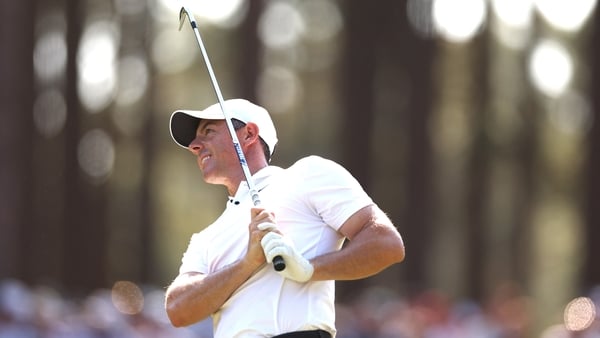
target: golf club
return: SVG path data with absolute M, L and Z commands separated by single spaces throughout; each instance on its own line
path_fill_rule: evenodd
M 199 46 L 214 90 L 216 95 L 230 134 L 244 175 L 248 186 L 250 195 L 254 206 L 257 207 L 261 204 L 258 192 L 255 187 L 251 175 L 246 159 L 238 140 L 233 124 L 226 111 L 221 91 L 219 87 L 211 64 L 199 31 L 196 20 L 193 16 L 192 12 L 188 10 L 185 6 L 182 6 L 179 16 L 180 23 L 179 30 L 182 28 L 185 21 L 186 15 L 189 20 Z M 281 256 L 277 256 L 273 258 L 273 266 L 276 271 L 281 271 L 285 269 L 285 262 Z

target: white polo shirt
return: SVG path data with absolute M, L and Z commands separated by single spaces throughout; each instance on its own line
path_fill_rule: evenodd
M 311 155 L 300 160 L 287 169 L 271 166 L 262 169 L 253 176 L 263 206 L 274 212 L 279 230 L 293 241 L 294 245 L 307 259 L 341 249 L 344 239 L 337 231 L 348 218 L 363 207 L 373 204 L 372 200 L 349 172 L 335 162 Z M 291 331 L 323 329 L 335 336 L 334 281 L 299 283 L 281 277 L 268 263 L 236 290 L 221 308 L 213 314 L 214 338 L 251 337 L 267 337 Z M 246 185 L 243 181 L 235 197 L 231 198 L 221 216 L 204 230 L 193 235 L 183 258 L 179 273 L 194 272 L 210 274 L 243 257 L 247 250 L 250 209 L 253 205 Z

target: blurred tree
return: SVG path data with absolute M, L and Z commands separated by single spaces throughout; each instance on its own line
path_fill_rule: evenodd
M 22 268 L 24 272 L 23 278 L 30 283 L 56 283 L 59 279 L 61 262 L 63 229 L 65 213 L 64 200 L 64 140 L 59 129 L 52 135 L 44 133 L 44 123 L 62 113 L 58 104 L 52 104 L 43 99 L 49 91 L 56 93 L 56 101 L 63 102 L 64 74 L 58 73 L 51 77 L 44 77 L 42 73 L 51 69 L 52 61 L 60 60 L 60 44 L 48 37 L 64 34 L 64 22 L 56 9 L 62 7 L 62 0 L 36 2 L 34 11 L 30 15 L 36 19 L 33 21 L 35 54 L 33 55 L 36 67 L 32 63 L 28 66 L 36 71 L 33 79 L 35 83 L 32 93 L 34 108 L 31 114 L 37 118 L 28 127 L 32 145 L 28 152 L 31 159 L 28 175 L 32 185 L 32 191 L 26 206 L 31 219 L 21 225 L 24 235 L 22 243 Z M 54 48 L 53 53 L 49 53 L 49 48 Z
M 155 83 L 156 73 L 150 58 L 152 46 L 153 37 L 149 32 L 153 31 L 154 24 L 151 13 L 150 3 L 146 1 L 141 14 L 134 17 L 131 24 L 137 27 L 132 38 L 140 41 L 141 49 L 144 53 L 143 57 L 147 64 L 149 84 L 147 92 L 142 98 L 142 110 L 140 114 L 143 118 L 141 130 L 143 155 L 141 169 L 140 194 L 139 198 L 140 202 L 139 209 L 133 212 L 133 217 L 140 215 L 139 237 L 142 239 L 140 256 L 141 264 L 141 276 L 138 277 L 141 282 L 152 283 L 160 279 L 155 272 L 155 242 L 156 226 L 152 192 L 152 169 L 155 162 L 158 142 L 156 138 L 157 132 L 157 124 L 160 125 L 163 121 L 161 114 L 157 114 L 154 100 L 156 91 Z M 132 241 L 137 241 L 135 236 Z
M 63 262 L 61 276 L 62 284 L 73 291 L 86 291 L 105 286 L 106 280 L 106 253 L 105 249 L 106 239 L 106 185 L 94 185 L 84 177 L 84 173 L 80 170 L 78 156 L 78 146 L 84 129 L 83 110 L 79 99 L 77 85 L 78 81 L 77 58 L 79 46 L 86 15 L 86 2 L 75 0 L 65 0 L 65 6 L 67 29 L 67 39 L 66 97 L 67 113 L 64 144 L 65 154 L 65 171 L 64 180 L 66 213 L 64 223 L 64 233 Z
M 373 124 L 375 104 L 374 97 L 376 62 L 376 57 L 380 50 L 382 43 L 382 31 L 386 28 L 385 20 L 378 20 L 379 15 L 388 11 L 390 2 L 377 3 L 353 0 L 345 2 L 342 6 L 342 12 L 345 17 L 346 31 L 343 48 L 340 80 L 342 119 L 341 124 L 341 141 L 342 163 L 364 187 L 368 191 L 371 183 L 370 170 L 370 160 L 369 156 L 373 134 Z M 353 294 L 365 284 L 364 279 L 345 283 L 338 283 L 337 293 L 341 299 Z
M 155 227 L 152 193 L 152 168 L 155 162 L 155 154 L 158 143 L 156 139 L 157 131 L 156 125 L 162 122 L 162 115 L 156 113 L 155 103 L 153 100 L 155 92 L 155 72 L 150 59 L 152 42 L 152 37 L 148 32 L 152 31 L 153 23 L 149 2 L 145 2 L 144 9 L 142 13 L 131 20 L 131 24 L 139 29 L 134 31 L 133 39 L 138 38 L 142 45 L 140 49 L 144 52 L 143 58 L 147 63 L 149 84 L 147 92 L 142 98 L 142 110 L 140 114 L 144 118 L 141 129 L 142 137 L 142 156 L 139 204 L 139 209 L 132 212 L 134 218 L 139 214 L 139 237 L 142 241 L 140 254 L 141 268 L 141 276 L 138 277 L 141 282 L 152 283 L 160 277 L 155 274 Z
M 489 103 L 491 91 L 489 75 L 490 69 L 490 29 L 486 27 L 476 38 L 474 45 L 475 60 L 473 69 L 474 91 L 471 95 L 473 102 L 472 121 L 468 129 L 472 134 L 472 144 L 469 151 L 466 167 L 467 186 L 465 196 L 465 228 L 466 246 L 465 250 L 466 270 L 465 287 L 466 295 L 473 299 L 480 299 L 484 296 L 485 274 L 485 269 L 487 254 L 485 239 L 487 234 L 485 229 L 487 205 L 489 201 L 490 158 L 491 148 L 487 127 L 490 122 L 490 107 Z
M 600 255 L 600 246 L 597 242 L 600 237 L 600 124 L 600 14 L 600 10 L 596 9 L 595 14 L 591 17 L 592 26 L 588 52 L 588 59 L 590 63 L 591 77 L 590 89 L 588 93 L 591 101 L 592 125 L 589 131 L 588 142 L 587 170 L 584 181 L 584 186 L 586 189 L 586 232 L 585 259 L 583 269 L 583 281 L 582 286 L 587 289 L 600 283 L 600 265 L 597 260 Z
M 346 30 L 342 54 L 341 79 L 341 107 L 343 114 L 341 124 L 342 162 L 365 188 L 369 189 L 371 181 L 370 172 L 370 152 L 373 135 L 373 125 L 375 105 L 375 75 L 377 64 L 377 56 L 381 51 L 385 42 L 383 41 L 388 22 L 386 13 L 389 13 L 390 5 L 389 1 L 375 3 L 355 0 L 344 2 L 342 10 L 345 16 Z
M 538 104 L 538 96 L 527 77 L 529 48 L 515 50 L 508 48 L 495 37 L 493 25 L 486 25 L 474 41 L 475 55 L 471 63 L 474 72 L 472 90 L 469 94 L 473 107 L 467 129 L 469 142 L 466 180 L 467 188 L 464 209 L 466 225 L 466 248 L 465 255 L 467 273 L 464 288 L 467 296 L 477 300 L 483 300 L 506 282 L 516 282 L 522 286 L 527 285 L 530 272 L 531 238 L 531 220 L 537 196 L 537 181 L 534 177 L 539 153 L 538 129 L 542 112 Z M 536 28 L 530 33 L 535 36 Z M 494 15 L 489 11 L 488 16 Z
M 108 218 L 106 219 L 107 235 L 105 246 L 109 262 L 107 268 L 108 282 L 126 279 L 138 282 L 151 283 L 158 280 L 155 256 L 155 225 L 152 194 L 153 184 L 151 177 L 155 161 L 157 145 L 157 131 L 156 124 L 163 123 L 164 116 L 156 112 L 156 75 L 150 59 L 154 28 L 154 22 L 150 9 L 150 4 L 143 2 L 135 12 L 117 8 L 118 21 L 120 33 L 119 60 L 121 66 L 119 78 L 123 87 L 135 85 L 145 90 L 136 101 L 125 97 L 125 103 L 113 105 L 109 112 L 113 117 L 111 125 L 115 137 L 116 165 L 109 182 Z M 134 62 L 144 66 L 134 71 L 123 69 L 128 62 Z M 126 89 L 120 95 L 128 95 Z
M 33 249 L 26 244 L 28 236 L 27 230 L 31 223 L 31 212 L 29 208 L 32 195 L 32 161 L 33 91 L 34 87 L 32 61 L 34 38 L 34 24 L 30 21 L 35 9 L 35 0 L 0 2 L 0 62 L 0 73 L 2 77 L 0 84 L 0 109 L 2 116 L 0 127 L 0 197 L 0 278 L 11 277 L 23 278 L 26 272 L 27 251 Z
M 435 210 L 433 191 L 434 186 L 432 145 L 431 141 L 430 124 L 435 98 L 433 87 L 433 67 L 436 56 L 436 40 L 418 36 L 409 24 L 406 2 L 392 0 L 390 8 L 379 10 L 395 14 L 390 19 L 392 24 L 383 31 L 392 34 L 390 47 L 393 57 L 390 61 L 402 68 L 399 76 L 403 75 L 405 86 L 398 89 L 405 91 L 397 93 L 393 106 L 400 118 L 398 128 L 405 121 L 403 129 L 406 133 L 405 142 L 405 157 L 396 159 L 406 168 L 406 175 L 400 182 L 401 186 L 391 190 L 404 191 L 405 196 L 404 215 L 398 219 L 402 225 L 401 231 L 407 246 L 407 258 L 403 264 L 405 276 L 402 281 L 416 291 L 430 286 L 428 272 L 431 255 L 432 230 Z
M 373 133 L 373 124 L 375 113 L 375 76 L 377 65 L 377 55 L 384 49 L 385 38 L 383 33 L 388 27 L 388 17 L 383 13 L 389 13 L 390 7 L 390 1 L 376 3 L 356 0 L 344 2 L 342 10 L 346 24 L 346 33 L 342 52 L 341 81 L 340 85 L 342 117 L 341 126 L 341 162 L 368 191 L 372 182 L 370 150 L 372 146 Z M 353 295 L 365 285 L 365 279 L 344 283 L 338 283 L 338 294 L 342 299 L 349 295 Z
M 257 98 L 256 85 L 260 69 L 260 61 L 259 63 L 261 43 L 258 36 L 258 22 L 264 6 L 263 1 L 248 1 L 248 11 L 243 22 L 239 27 L 237 36 L 239 40 L 240 52 L 235 54 L 240 58 L 238 63 L 240 68 L 240 81 L 241 85 L 240 92 L 240 97 L 243 97 L 253 102 L 258 102 Z
M 394 201 L 387 211 L 400 228 L 408 247 L 407 259 L 402 265 L 406 276 L 399 285 L 400 277 L 397 268 L 384 272 L 388 286 L 400 288 L 405 285 L 415 289 L 425 288 L 427 284 L 427 263 L 432 222 L 432 171 L 432 154 L 428 125 L 432 107 L 432 69 L 435 41 L 418 36 L 409 24 L 406 3 L 401 1 L 386 1 L 374 3 L 361 1 L 348 1 L 343 3 L 346 27 L 341 73 L 341 107 L 343 114 L 341 126 L 342 162 L 368 191 L 372 192 L 374 183 L 387 187 L 379 199 Z M 396 172 L 392 177 L 399 186 L 390 186 L 391 182 L 378 182 L 382 177 L 374 177 L 377 164 L 382 162 L 395 168 L 402 167 L 406 173 L 405 177 Z M 375 120 L 386 120 L 385 126 L 376 131 Z M 366 282 L 357 280 L 349 289 L 360 288 Z M 406 196 L 404 204 L 398 204 L 399 195 Z M 374 144 L 380 144 L 385 148 L 378 148 Z

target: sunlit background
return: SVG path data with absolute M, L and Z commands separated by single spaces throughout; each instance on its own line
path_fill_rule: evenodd
M 425 326 L 449 333 L 443 337 L 467 337 L 451 330 L 453 326 L 478 327 L 478 337 L 497 337 L 504 329 L 518 337 L 599 337 L 600 323 L 597 318 L 600 292 L 588 289 L 600 280 L 584 280 L 589 263 L 591 222 L 600 218 L 586 215 L 586 206 L 600 200 L 599 188 L 587 195 L 592 133 L 600 108 L 593 104 L 599 38 L 595 0 L 409 0 L 370 6 L 359 1 L 310 0 L 222 1 L 195 0 L 188 3 L 196 18 L 225 97 L 246 96 L 269 109 L 281 134 L 274 164 L 286 167 L 302 156 L 315 153 L 345 163 L 398 226 L 406 241 L 408 262 L 364 283 L 340 283 L 339 338 L 354 337 L 349 329 L 368 318 L 388 337 L 431 337 L 409 325 L 421 319 Z M 179 30 L 180 0 L 34 1 L 2 6 L 3 18 L 10 19 L 10 9 L 31 9 L 31 58 L 21 58 L 32 76 L 31 89 L 19 98 L 23 112 L 4 104 L 2 115 L 21 114 L 34 130 L 27 135 L 5 122 L 1 142 L 15 150 L 4 153 L 0 242 L 0 337 L 35 328 L 11 327 L 9 319 L 21 324 L 36 320 L 63 325 L 55 330 L 122 330 L 144 336 L 209 337 L 210 325 L 207 321 L 188 329 L 169 329 L 162 306 L 164 287 L 175 277 L 190 235 L 210 223 L 222 210 L 224 191 L 204 184 L 190 156 L 170 141 L 167 125 L 170 113 L 179 108 L 202 109 L 216 100 L 189 24 Z M 349 113 L 352 103 L 369 101 L 372 111 Z M 24 173 L 7 164 L 19 153 Z M 3 51 L 17 35 L 1 38 Z M 411 204 L 417 193 L 427 204 Z M 14 67 L 2 58 L 2 70 Z M 367 125 L 353 118 L 369 116 Z M 346 140 L 362 142 L 359 150 Z M 374 309 L 385 303 L 389 312 Z M 23 137 L 29 143 L 13 145 Z M 427 106 L 428 112 L 410 110 Z
M 478 35 L 485 26 L 490 25 L 494 38 L 507 48 L 518 50 L 528 49 L 527 71 L 529 79 L 538 91 L 549 98 L 558 99 L 577 94 L 578 86 L 571 85 L 578 59 L 571 52 L 574 36 L 579 32 L 595 9 L 596 0 L 584 0 L 572 2 L 549 0 L 431 0 L 427 1 L 409 0 L 406 4 L 412 16 L 408 18 L 414 29 L 432 39 L 439 38 L 454 44 L 466 44 Z M 183 72 L 192 72 L 191 76 L 203 77 L 203 71 L 197 62 L 199 52 L 190 34 L 178 32 L 177 26 L 180 4 L 176 1 L 160 1 L 149 4 L 155 25 L 150 46 L 132 46 L 118 53 L 122 44 L 118 18 L 137 14 L 145 9 L 146 2 L 133 0 L 114 0 L 114 13 L 91 13 L 85 25 L 77 53 L 78 95 L 86 112 L 93 114 L 104 111 L 111 103 L 117 106 L 112 116 L 116 127 L 125 134 L 133 134 L 138 130 L 125 115 L 132 114 L 126 110 L 143 98 L 150 84 L 151 68 L 159 74 L 179 74 Z M 335 66 L 336 60 L 341 57 L 333 40 L 339 37 L 344 25 L 340 9 L 335 1 L 299 1 L 268 1 L 259 19 L 257 33 L 263 49 L 261 67 L 257 83 L 258 97 L 267 107 L 275 107 L 274 112 L 288 112 L 295 109 L 303 99 L 301 76 L 307 72 L 318 72 Z M 65 99 L 56 87 L 64 79 L 67 60 L 66 27 L 64 15 L 59 12 L 49 12 L 39 19 L 33 58 L 36 80 L 41 87 L 34 103 L 34 120 L 40 134 L 50 138 L 61 132 L 66 120 Z M 212 1 L 197 0 L 189 3 L 203 30 L 231 30 L 238 26 L 247 12 L 248 3 L 244 0 Z M 93 158 L 110 157 L 111 140 L 99 132 L 81 138 L 82 143 L 89 139 L 102 144 L 95 149 L 101 154 Z M 551 32 L 535 39 L 531 36 L 536 14 L 554 28 Z M 83 159 L 80 163 L 85 172 L 96 178 L 99 173 L 89 172 Z M 218 55 L 220 51 L 216 49 L 214 57 L 231 57 Z M 573 114 L 586 114 L 584 109 Z M 100 162 L 112 163 L 108 158 Z M 223 44 L 215 39 L 216 46 Z M 110 164 L 104 171 L 110 171 Z

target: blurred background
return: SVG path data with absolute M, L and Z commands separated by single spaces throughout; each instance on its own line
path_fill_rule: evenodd
M 407 260 L 374 277 L 359 281 L 337 283 L 339 337 L 600 337 L 596 309 L 600 304 L 600 244 L 600 122 L 600 21 L 596 0 L 344 0 L 200 0 L 190 1 L 224 97 L 245 97 L 269 109 L 281 136 L 272 164 L 287 167 L 305 155 L 316 154 L 342 163 L 392 219 L 406 242 Z M 227 196 L 223 188 L 205 185 L 191 155 L 171 141 L 168 128 L 170 113 L 179 108 L 201 109 L 217 101 L 192 30 L 187 23 L 178 32 L 180 0 L 0 0 L 0 337 L 211 337 L 209 321 L 184 329 L 170 329 L 162 307 L 165 286 L 175 277 L 191 234 L 202 229 L 221 213 Z

